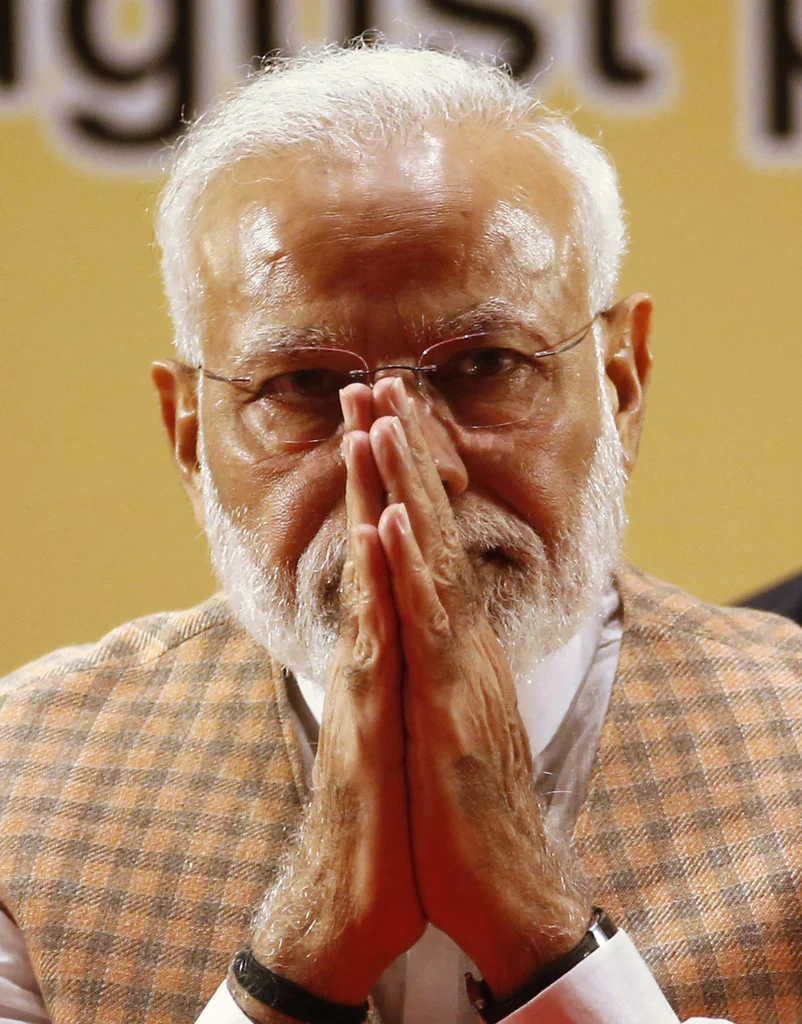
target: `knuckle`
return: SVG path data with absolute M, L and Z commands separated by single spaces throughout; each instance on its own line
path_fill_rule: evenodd
M 419 614 L 411 617 L 411 621 L 405 627 L 405 636 L 414 638 L 414 644 L 423 658 L 429 658 L 436 655 L 438 665 L 451 663 L 453 653 L 456 647 L 456 640 L 450 618 L 441 606 L 423 615 Z M 414 661 L 419 662 L 421 657 L 416 657 Z M 407 638 L 406 645 L 410 644 Z
M 374 637 L 362 629 L 359 633 L 353 646 L 351 664 L 350 668 L 354 671 L 364 673 L 369 671 L 375 661 L 377 652 L 377 647 Z
M 426 628 L 429 635 L 441 645 L 449 647 L 453 644 L 454 640 L 450 619 L 444 608 L 441 606 L 434 611 L 427 624 Z
M 437 592 L 443 595 L 443 599 L 460 623 L 471 625 L 484 610 L 484 601 L 472 569 L 462 555 L 458 560 L 444 556 L 437 560 L 432 572 L 433 578 Z
M 360 696 L 369 690 L 372 680 L 373 674 L 366 665 L 358 663 L 353 663 L 343 667 L 342 674 L 345 688 L 352 696 Z
M 438 591 L 444 588 L 449 589 L 453 589 L 457 582 L 457 578 L 456 571 L 458 563 L 454 560 L 448 552 L 444 552 L 434 557 L 431 570 L 431 574 L 435 587 Z
M 449 518 L 441 527 L 441 532 L 443 545 L 451 559 L 462 560 L 463 554 L 462 543 L 459 529 L 456 523 Z
M 347 662 L 342 666 L 341 672 L 344 685 L 347 692 L 354 696 L 358 696 L 369 692 L 374 683 L 381 674 L 383 658 L 383 647 L 377 640 L 375 636 L 361 632 L 357 637 L 351 651 L 351 655 Z

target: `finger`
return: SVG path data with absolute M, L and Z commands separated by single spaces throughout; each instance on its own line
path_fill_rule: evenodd
M 417 465 L 398 417 L 379 417 L 374 423 L 370 432 L 370 444 L 386 495 L 387 504 L 403 504 L 424 558 L 430 566 L 441 563 L 443 550 L 442 533 L 435 511 L 421 480 Z
M 344 428 L 346 432 L 354 430 L 368 431 L 375 417 L 372 391 L 367 385 L 355 383 L 343 388 L 340 392 L 340 402 L 343 413 Z
M 346 510 L 349 527 L 365 524 L 377 526 L 382 511 L 386 503 L 384 486 L 375 461 L 368 434 L 361 430 L 353 430 L 343 437 L 343 451 L 346 464 Z
M 444 643 L 450 642 L 451 636 L 449 617 L 439 597 L 435 582 L 415 536 L 406 507 L 401 504 L 391 504 L 383 511 L 379 524 L 378 532 L 388 567 L 396 609 L 405 634 L 412 633 L 418 642 L 415 646 L 436 647 L 440 657 Z
M 346 465 L 346 514 L 348 529 L 349 545 L 341 583 L 343 604 L 350 614 L 343 624 L 353 642 L 357 625 L 354 610 L 359 598 L 358 582 L 356 578 L 354 554 L 352 547 L 353 527 L 360 525 L 370 525 L 375 528 L 385 504 L 384 491 L 373 457 L 368 437 L 364 431 L 353 431 L 343 437 L 343 452 Z
M 394 607 L 389 573 L 376 526 L 358 524 L 349 529 L 348 584 L 343 596 L 345 617 L 340 630 L 341 644 L 338 661 L 346 676 L 362 673 L 380 647 L 397 640 L 397 615 Z
M 398 623 L 389 571 L 376 526 L 360 525 L 353 530 L 351 541 L 354 552 L 355 572 L 357 580 L 356 635 L 350 658 L 344 661 L 342 676 L 350 696 L 360 702 L 364 717 L 363 725 L 376 734 L 381 724 L 387 725 L 386 714 L 400 714 L 401 656 L 398 639 Z
M 404 739 L 401 724 L 402 705 L 401 688 L 402 668 L 397 619 L 388 568 L 376 527 L 360 523 L 349 532 L 349 546 L 353 567 L 355 601 L 350 609 L 349 626 L 341 635 L 328 688 L 318 754 L 335 752 L 342 772 L 343 760 L 352 766 L 354 757 L 361 765 L 360 771 L 371 764 L 403 766 Z M 320 765 L 316 759 L 316 773 Z
M 391 643 L 397 638 L 397 622 L 390 574 L 377 528 L 363 523 L 354 527 L 352 534 L 352 543 L 355 553 L 355 565 L 359 593 L 357 610 L 358 638 L 365 638 L 366 642 L 383 646 Z
M 416 403 L 411 400 L 402 377 L 380 379 L 374 389 L 374 407 L 376 416 L 391 415 L 397 416 L 400 420 L 415 460 L 423 487 L 442 525 L 444 521 L 449 523 L 453 523 L 453 515 L 450 503 L 429 445 L 423 432 Z

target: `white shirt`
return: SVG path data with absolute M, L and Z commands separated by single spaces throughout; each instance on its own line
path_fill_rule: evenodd
M 570 641 L 517 682 L 519 708 L 535 759 L 538 787 L 547 809 L 547 823 L 570 835 L 583 802 L 617 666 L 622 634 L 619 597 L 612 588 Z M 613 938 L 525 1006 L 506 1019 L 511 1024 L 643 1024 L 677 1024 L 678 1020 L 633 944 L 622 930 Z M 477 971 L 452 941 L 431 925 L 416 945 L 387 969 L 372 994 L 386 1024 L 475 1024 L 476 1020 L 466 998 L 463 978 L 466 970 Z M 0 1024 L 49 1024 L 49 1019 L 21 934 L 9 917 L 0 910 Z M 322 718 L 326 689 L 307 680 L 298 680 L 298 691 L 292 695 L 295 724 L 307 770 L 311 770 L 316 742 L 316 726 Z M 237 1007 L 223 982 L 200 1016 L 196 1024 L 249 1024 L 248 1019 Z

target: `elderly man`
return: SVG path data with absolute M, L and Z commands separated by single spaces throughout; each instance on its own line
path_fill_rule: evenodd
M 189 612 L 151 617 L 122 627 L 95 645 L 56 653 L 7 681 L 0 725 L 6 784 L 0 843 L 5 1016 L 9 1020 L 186 1022 L 202 1021 L 362 1021 L 459 1024 L 476 1008 L 487 1021 L 667 1022 L 694 1014 L 723 1014 L 741 1023 L 799 1020 L 802 1009 L 800 758 L 802 632 L 761 613 L 716 610 L 630 569 L 618 568 L 624 480 L 636 457 L 650 367 L 648 296 L 614 299 L 624 231 L 614 172 L 597 147 L 545 112 L 502 72 L 442 54 L 380 48 L 328 51 L 267 69 L 188 130 L 163 197 L 158 229 L 180 360 L 157 363 L 153 373 L 179 475 L 208 537 L 224 594 Z

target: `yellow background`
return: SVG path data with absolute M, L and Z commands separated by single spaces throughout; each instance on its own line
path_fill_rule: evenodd
M 664 113 L 618 117 L 586 103 L 575 122 L 610 149 L 620 172 L 633 240 L 620 291 L 650 290 L 657 304 L 654 339 L 656 368 L 641 459 L 631 486 L 628 556 L 644 568 L 717 602 L 732 599 L 802 565 L 802 479 L 800 475 L 802 348 L 800 333 L 802 170 L 767 171 L 749 165 L 740 150 L 738 121 L 736 3 L 663 0 L 652 5 L 654 29 L 674 46 L 680 76 L 675 98 Z M 82 170 L 56 155 L 40 117 L 33 113 L 0 122 L 0 250 L 3 254 L 0 296 L 2 447 L 0 451 L 2 556 L 0 672 L 61 644 L 91 640 L 125 619 L 159 609 L 186 606 L 201 599 L 213 589 L 205 548 L 173 473 L 148 376 L 149 361 L 170 351 L 170 335 L 152 244 L 152 211 L 157 184 Z M 578 96 L 554 86 L 547 97 L 573 110 Z

